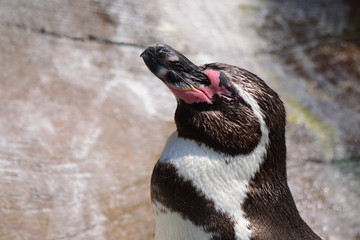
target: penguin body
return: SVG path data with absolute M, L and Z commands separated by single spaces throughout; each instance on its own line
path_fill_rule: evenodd
M 170 137 L 159 160 L 154 168 L 151 181 L 151 197 L 156 220 L 155 240 L 205 239 L 210 240 L 285 239 L 320 239 L 301 218 L 297 210 L 287 183 L 286 174 L 286 161 L 285 128 L 286 117 L 284 105 L 277 94 L 267 86 L 265 82 L 252 73 L 235 66 L 219 63 L 206 64 L 198 67 L 176 50 L 166 45 L 154 45 L 147 48 L 141 55 L 149 69 L 166 84 L 176 97 L 178 102 L 175 118 L 177 129 Z

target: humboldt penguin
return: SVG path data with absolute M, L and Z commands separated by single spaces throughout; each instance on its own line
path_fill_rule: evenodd
M 296 239 L 320 239 L 303 220 L 299 214 L 287 183 L 285 131 L 286 117 L 284 105 L 278 95 L 264 81 L 254 74 L 242 68 L 222 63 L 213 63 L 197 66 L 180 53 L 168 45 L 157 44 L 148 47 L 141 55 L 149 70 L 160 79 L 173 93 L 178 101 L 175 115 L 176 131 L 169 137 L 162 154 L 154 168 L 151 179 L 151 199 L 156 221 L 155 240 L 197 240 Z

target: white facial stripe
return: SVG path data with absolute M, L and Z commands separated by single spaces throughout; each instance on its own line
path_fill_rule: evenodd
M 192 140 L 183 139 L 178 137 L 176 132 L 172 134 L 169 138 L 162 155 L 159 161 L 163 163 L 170 162 L 177 168 L 178 174 L 186 180 L 190 180 L 196 188 L 205 194 L 210 199 L 214 201 L 216 209 L 230 214 L 235 220 L 235 232 L 237 239 L 250 239 L 250 232 L 248 228 L 249 222 L 245 219 L 243 210 L 241 209 L 241 205 L 246 197 L 248 184 L 251 179 L 259 169 L 266 153 L 266 147 L 269 142 L 269 133 L 264 120 L 259 106 L 256 101 L 250 94 L 239 88 L 238 89 L 239 95 L 243 98 L 246 103 L 250 105 L 255 116 L 259 119 L 262 136 L 257 147 L 250 153 L 246 155 L 240 155 L 233 157 L 220 153 L 216 152 L 205 146 L 200 146 Z

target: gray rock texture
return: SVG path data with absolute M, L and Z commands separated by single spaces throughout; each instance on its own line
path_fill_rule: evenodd
M 152 169 L 168 136 L 174 131 L 173 114 L 176 106 L 175 99 L 162 83 L 149 72 L 139 56 L 147 44 L 166 43 L 181 51 L 197 64 L 219 61 L 240 66 L 257 74 L 281 95 L 287 107 L 288 115 L 287 137 L 289 183 L 302 216 L 316 232 L 325 239 L 360 239 L 360 81 L 360 31 L 359 4 L 354 1 L 325 1 L 235 0 L 231 1 L 89 0 L 66 1 L 56 0 L 1 0 L 0 5 L 0 240 L 62 239 L 77 240 L 153 239 L 154 223 L 149 196 L 149 183 Z

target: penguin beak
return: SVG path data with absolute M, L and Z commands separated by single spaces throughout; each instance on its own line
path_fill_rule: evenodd
M 156 44 L 157 45 L 152 45 L 145 49 L 140 55 L 151 72 L 164 82 L 171 90 L 176 89 L 176 91 L 198 91 L 197 89 L 210 85 L 210 82 L 208 78 L 203 72 L 204 69 L 194 64 L 183 55 L 168 45 Z

